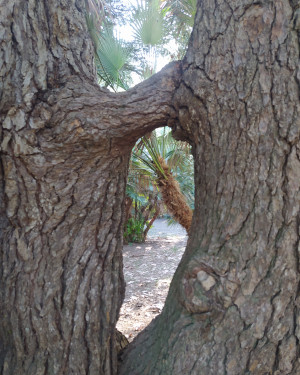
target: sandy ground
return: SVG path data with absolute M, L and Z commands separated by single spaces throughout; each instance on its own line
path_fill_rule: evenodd
M 169 287 L 171 280 L 184 251 L 187 239 L 184 229 L 178 225 L 168 227 L 165 219 L 157 219 L 149 232 L 147 241 L 143 244 L 132 244 L 125 246 L 123 251 L 124 263 L 124 273 L 126 284 L 126 292 L 125 299 L 120 314 L 120 318 L 117 325 L 117 329 L 123 333 L 130 341 L 142 330 L 150 323 L 153 318 L 161 312 Z

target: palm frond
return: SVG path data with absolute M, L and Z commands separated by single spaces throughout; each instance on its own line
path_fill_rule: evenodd
M 113 88 L 117 87 L 121 87 L 126 90 L 128 89 L 128 85 L 126 83 L 124 79 L 124 68 L 128 61 L 129 52 L 124 46 L 121 40 L 118 40 L 113 34 L 112 30 L 108 28 L 102 30 L 103 31 L 99 39 L 99 45 L 96 51 L 97 56 L 100 62 L 98 69 L 99 69 L 98 74 L 104 79 L 109 77 L 109 85 Z
M 170 130 L 164 129 L 158 133 L 154 132 L 144 137 L 138 142 L 133 151 L 130 166 L 128 179 L 129 183 L 134 182 L 136 191 L 147 195 L 145 189 L 147 184 L 154 189 L 158 189 L 163 201 L 174 218 L 188 231 L 189 229 L 192 217 L 192 210 L 194 203 L 194 187 L 193 160 L 190 151 L 190 146 L 185 143 L 176 141 L 172 138 Z
M 166 0 L 163 7 L 168 9 L 169 13 L 171 13 L 171 18 L 176 21 L 179 24 L 187 26 L 192 27 L 194 23 L 194 18 L 196 13 L 197 7 L 197 0 Z
M 126 81 L 126 68 L 128 67 L 130 51 L 125 47 L 123 42 L 115 37 L 113 33 L 112 28 L 107 25 L 102 26 L 100 32 L 97 28 L 94 14 L 88 14 L 86 18 L 89 31 L 94 44 L 95 52 L 95 60 L 97 72 L 100 80 L 104 82 L 106 86 L 110 86 L 114 91 L 118 87 L 120 87 L 127 91 L 128 87 Z
M 160 9 L 158 0 L 153 0 L 148 2 L 139 1 L 134 9 L 132 20 L 132 27 L 136 41 L 141 44 L 148 46 L 155 46 L 161 43 L 164 33 L 164 13 Z
M 105 6 L 106 4 L 104 0 L 86 0 L 86 3 L 88 11 L 88 15 L 93 17 L 97 29 L 100 30 L 102 24 L 105 18 Z

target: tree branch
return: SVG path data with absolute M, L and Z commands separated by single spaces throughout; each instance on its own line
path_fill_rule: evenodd
M 43 99 L 43 108 L 53 114 L 49 120 L 51 128 L 55 127 L 55 143 L 63 146 L 83 144 L 90 146 L 114 148 L 131 148 L 138 138 L 158 127 L 167 125 L 171 126 L 175 115 L 172 104 L 173 94 L 178 85 L 181 72 L 181 62 L 175 62 L 169 64 L 160 72 L 126 92 L 118 93 L 108 92 L 89 82 L 83 82 L 74 76 L 64 88 L 48 92 Z

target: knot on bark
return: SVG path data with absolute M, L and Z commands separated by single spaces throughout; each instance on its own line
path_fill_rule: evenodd
M 207 315 L 215 315 L 215 313 L 224 313 L 229 307 L 233 305 L 239 288 L 240 284 L 231 271 L 223 273 L 207 264 L 202 262 L 185 273 L 182 281 L 181 294 L 181 302 L 188 312 L 194 314 L 204 314 L 205 319 Z

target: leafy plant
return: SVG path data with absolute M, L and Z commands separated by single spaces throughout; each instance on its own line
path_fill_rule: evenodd
M 144 226 L 145 224 L 143 219 L 141 219 L 129 218 L 126 223 L 125 225 L 124 232 L 124 239 L 126 243 L 132 242 L 136 242 L 139 243 L 144 241 Z
M 155 72 L 159 56 L 168 56 L 172 59 L 180 57 L 186 46 L 193 22 L 196 8 L 196 0 L 168 0 L 163 2 L 159 0 L 139 0 L 127 10 L 119 11 L 124 6 L 116 5 L 112 0 L 86 0 L 88 12 L 86 17 L 89 31 L 95 46 L 95 60 L 100 84 L 111 88 L 115 91 L 119 88 L 127 90 L 132 81 L 132 72 L 137 74 L 144 80 Z M 123 42 L 113 31 L 114 26 L 119 19 L 119 24 L 126 24 L 132 28 L 134 40 L 130 42 Z M 170 52 L 168 43 L 172 40 L 177 46 L 178 53 Z
M 154 222 L 158 216 L 160 212 L 160 203 L 158 195 L 158 191 L 153 190 L 146 187 L 146 185 L 142 187 L 141 185 L 134 185 L 133 181 L 134 181 L 138 184 L 139 183 L 138 179 L 134 179 L 132 182 L 127 184 L 127 187 L 126 191 L 127 195 L 125 205 L 125 218 L 126 222 L 125 227 L 125 232 L 127 232 L 124 237 L 125 242 L 131 241 L 132 242 L 143 242 L 146 240 L 148 232 Z M 132 218 L 136 222 L 140 222 L 143 229 L 143 232 L 140 226 L 135 226 L 131 225 L 128 229 L 126 224 L 131 221 Z M 128 232 L 129 229 L 130 229 L 130 237 Z
M 133 7 L 133 12 L 131 21 L 134 34 L 136 42 L 142 45 L 150 46 L 154 47 L 162 42 L 163 37 L 164 33 L 164 17 L 166 12 L 160 9 L 160 5 L 159 0 L 151 0 L 153 1 L 144 2 L 142 1 L 138 2 L 136 7 Z
M 87 15 L 89 18 L 92 17 L 94 21 L 96 29 L 100 29 L 101 26 L 106 15 L 105 9 L 106 3 L 104 0 L 86 0 L 86 2 L 88 13 Z
M 171 38 L 176 39 L 177 48 L 177 52 L 174 53 L 173 58 L 182 59 L 185 53 L 188 42 L 192 29 L 197 8 L 197 0 L 167 0 L 162 3 L 164 8 L 168 9 L 167 15 L 169 35 Z
M 94 44 L 95 54 L 95 61 L 99 83 L 105 86 L 110 86 L 115 92 L 119 86 L 126 91 L 129 88 L 130 76 L 129 72 L 135 71 L 135 68 L 129 64 L 129 58 L 131 51 L 129 47 L 122 40 L 115 37 L 111 25 L 106 24 L 101 26 L 101 31 L 97 30 L 95 18 L 93 15 L 87 15 L 87 25 Z
M 163 134 L 158 135 L 154 132 L 147 137 L 142 138 L 133 151 L 130 171 L 129 174 L 129 180 L 133 173 L 138 176 L 139 186 L 152 186 L 152 189 L 156 188 L 159 192 L 159 196 L 175 220 L 178 222 L 188 231 L 191 223 L 192 215 L 192 210 L 189 206 L 193 206 L 194 191 L 193 170 L 193 160 L 191 155 L 189 146 L 185 143 L 177 142 L 171 137 L 171 133 L 164 129 Z M 138 191 L 139 188 L 136 183 L 134 190 Z
M 195 16 L 197 8 L 197 0 L 166 0 L 163 5 L 164 9 L 168 9 L 171 20 L 173 22 L 176 24 L 177 32 L 178 33 L 184 29 L 193 27 L 194 21 Z
M 180 43 L 185 46 L 187 39 L 183 41 L 193 23 L 196 7 L 196 0 L 167 0 L 163 2 L 156 0 L 139 0 L 136 6 L 132 6 L 130 19 L 135 38 L 134 43 L 126 43 L 115 36 L 113 30 L 113 21 L 107 1 L 101 0 L 87 0 L 90 11 L 87 15 L 87 23 L 95 48 L 95 59 L 99 83 L 110 87 L 115 91 L 119 88 L 128 89 L 130 82 L 130 73 L 134 71 L 143 76 L 149 76 L 154 73 L 156 68 L 157 54 L 164 54 L 164 45 L 172 33 L 177 39 L 183 38 Z M 127 194 L 125 241 L 140 241 L 144 240 L 150 227 L 160 211 L 159 201 L 163 201 L 174 218 L 188 231 L 191 223 L 194 192 L 192 158 L 187 144 L 174 141 L 170 133 L 164 129 L 162 134 L 152 133 L 140 141 L 133 150 L 128 177 Z M 129 64 L 133 56 L 140 64 Z M 102 21 L 106 15 L 106 22 Z

